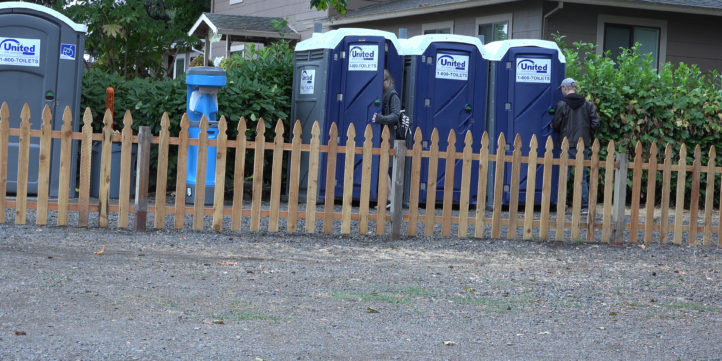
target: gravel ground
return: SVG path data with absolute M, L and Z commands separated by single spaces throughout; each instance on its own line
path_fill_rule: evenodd
M 377 236 L 195 231 L 166 229 L 140 233 L 119 229 L 15 226 L 11 211 L 0 231 L 0 360 L 485 360 L 722 360 L 722 248 L 661 244 L 616 246 L 575 242 L 537 242 L 417 237 L 393 241 Z M 27 224 L 35 223 L 31 213 Z

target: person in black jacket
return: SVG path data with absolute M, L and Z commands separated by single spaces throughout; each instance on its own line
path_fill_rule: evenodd
M 396 128 L 400 119 L 401 109 L 401 101 L 399 96 L 395 89 L 393 79 L 388 70 L 384 70 L 382 105 L 382 114 L 374 113 L 372 117 L 372 122 L 382 126 L 387 125 L 389 128 L 389 141 L 393 142 L 395 138 Z M 391 191 L 392 187 L 390 173 L 387 177 L 387 199 L 391 200 Z M 387 201 L 387 208 L 390 208 L 390 201 Z M 389 167 L 389 173 L 391 170 Z
M 557 141 L 557 147 L 561 147 L 562 140 L 566 137 L 569 143 L 569 156 L 570 160 L 576 159 L 577 150 L 576 148 L 579 138 L 583 139 L 584 145 L 584 153 L 585 159 L 589 159 L 589 148 L 591 147 L 594 134 L 600 123 L 599 117 L 597 116 L 594 105 L 582 96 L 576 93 L 576 83 L 574 79 L 570 78 L 565 78 L 559 87 L 564 97 L 557 103 L 552 123 L 552 128 L 559 133 L 560 136 Z M 588 170 L 585 166 L 582 182 L 582 212 L 586 214 L 588 205 Z

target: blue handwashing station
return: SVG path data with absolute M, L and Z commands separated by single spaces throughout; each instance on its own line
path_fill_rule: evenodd
M 200 124 L 204 114 L 209 122 L 208 139 L 218 139 L 218 104 L 217 95 L 220 89 L 226 85 L 226 73 L 224 69 L 213 67 L 190 67 L 186 73 L 187 95 L 187 104 L 186 111 L 190 122 L 189 133 L 189 138 L 198 139 L 201 131 Z M 197 186 L 198 147 L 189 145 L 186 182 L 186 203 L 193 203 L 195 198 Z M 205 191 L 204 204 L 213 204 L 215 183 L 216 161 L 217 150 L 215 146 L 210 146 L 207 153 L 205 177 Z

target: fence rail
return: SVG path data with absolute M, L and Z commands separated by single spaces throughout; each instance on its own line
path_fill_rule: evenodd
M 333 233 L 335 221 L 343 234 L 351 233 L 353 223 L 360 234 L 388 234 L 387 222 L 392 222 L 391 235 L 397 237 L 404 229 L 407 236 L 428 235 L 522 239 L 584 240 L 590 242 L 670 242 L 719 246 L 722 229 L 719 209 L 714 210 L 715 196 L 722 205 L 722 193 L 714 186 L 722 168 L 715 164 L 715 148 L 708 149 L 709 162 L 703 166 L 701 148 L 695 147 L 693 164 L 687 164 L 687 148 L 682 144 L 675 158 L 671 144 L 665 146 L 661 164 L 656 143 L 646 151 L 637 142 L 632 163 L 624 155 L 616 154 L 613 140 L 606 147 L 607 159 L 600 159 L 600 143 L 595 139 L 589 159 L 584 159 L 583 142 L 576 143 L 577 157 L 569 159 L 567 139 L 562 142 L 560 157 L 554 157 L 552 139 L 547 137 L 541 149 L 535 136 L 530 139 L 527 155 L 522 154 L 522 139 L 516 134 L 510 156 L 504 153 L 506 142 L 503 133 L 497 140 L 498 155 L 492 152 L 491 140 L 486 133 L 478 141 L 467 132 L 463 139 L 463 151 L 458 152 L 455 132 L 448 134 L 446 149 L 440 149 L 438 131 L 433 132 L 428 150 L 423 149 L 420 130 L 415 131 L 413 147 L 407 151 L 402 141 L 392 144 L 387 129 L 382 130 L 380 147 L 373 147 L 371 125 L 363 129 L 363 140 L 358 147 L 356 131 L 352 124 L 347 130 L 345 146 L 339 145 L 336 124 L 331 125 L 327 144 L 322 146 L 321 129 L 314 123 L 310 143 L 301 143 L 301 123 L 294 123 L 290 144 L 284 141 L 286 129 L 280 120 L 276 123 L 274 140 L 266 139 L 264 120 L 259 120 L 255 139 L 227 140 L 227 119 L 220 117 L 218 140 L 208 139 L 208 121 L 203 118 L 199 139 L 189 139 L 189 121 L 184 115 L 178 137 L 170 137 L 168 115 L 162 116 L 160 133 L 154 137 L 146 126 L 133 136 L 131 113 L 125 112 L 122 132 L 114 135 L 110 111 L 105 114 L 102 134 L 93 134 L 90 109 L 85 110 L 81 132 L 72 132 L 70 109 L 65 109 L 61 131 L 52 131 L 50 108 L 43 109 L 41 129 L 31 129 L 31 115 L 27 104 L 22 108 L 20 128 L 9 128 L 9 109 L 4 102 L 0 111 L 0 223 L 5 223 L 6 209 L 15 209 L 15 224 L 26 224 L 27 209 L 36 209 L 35 223 L 47 225 L 48 210 L 57 210 L 57 225 L 68 226 L 68 212 L 77 212 L 77 227 L 88 227 L 91 215 L 97 216 L 98 227 L 109 227 L 109 214 L 117 213 L 117 227 L 129 228 L 129 215 L 135 214 L 136 229 L 145 229 L 145 213 L 154 214 L 153 228 L 165 228 L 166 215 L 173 215 L 175 228 L 185 228 L 185 217 L 192 217 L 192 229 L 202 230 L 205 216 L 212 219 L 212 230 L 222 230 L 225 217 L 230 217 L 230 230 L 241 231 L 244 217 L 249 221 L 249 231 L 260 231 L 265 217 L 268 231 L 315 232 L 322 225 L 323 233 Z M 207 148 L 217 146 L 216 189 L 225 189 L 227 152 L 234 152 L 232 193 L 227 202 L 222 191 L 215 191 L 213 206 L 204 205 L 205 187 L 197 187 L 194 204 L 186 205 L 185 193 L 186 167 L 177 166 L 174 203 L 167 203 L 169 151 L 177 151 L 179 165 L 187 164 L 189 146 L 198 146 L 197 185 L 205 184 Z M 390 167 L 402 167 L 408 156 L 411 168 L 409 210 L 402 209 L 397 195 L 390 213 L 383 207 L 371 208 L 370 181 L 362 182 L 358 206 L 353 207 L 353 161 L 361 157 L 363 180 L 372 177 L 372 158 L 379 157 L 377 174 L 387 174 Z M 541 203 L 536 211 L 533 191 L 519 200 L 521 167 L 543 167 Z M 301 179 L 298 166 L 288 167 L 287 203 L 281 202 L 284 153 L 297 166 L 303 152 L 309 155 L 305 208 L 299 199 Z M 117 204 L 109 199 L 112 142 L 121 143 L 120 186 Z M 98 199 L 90 198 L 92 142 L 102 142 Z M 7 196 L 10 139 L 17 140 L 17 188 L 14 199 Z M 147 155 L 152 143 L 158 150 L 155 200 L 149 203 L 146 195 L 150 165 Z M 71 152 L 73 141 L 80 144 L 78 196 L 70 200 Z M 141 150 L 135 167 L 138 181 L 134 205 L 130 203 L 131 148 L 136 143 Z M 251 204 L 243 200 L 246 152 L 253 152 Z M 61 141 L 59 175 L 50 175 L 50 142 Z M 589 173 L 589 214 L 582 215 L 582 177 L 585 167 Z M 28 169 L 38 167 L 38 188 L 36 198 L 28 198 Z M 419 203 L 422 160 L 428 164 L 426 203 Z M 272 154 L 270 192 L 264 192 L 263 175 L 267 152 Z M 386 176 L 378 177 L 378 204 L 384 205 L 389 197 Z M 504 169 L 511 169 L 508 209 L 502 206 Z M 440 161 L 444 162 L 443 202 L 437 203 L 436 194 Z M 336 168 L 343 156 L 343 193 L 335 194 Z M 49 177 L 59 176 L 58 199 L 48 199 Z M 458 205 L 453 204 L 454 177 L 461 177 L 462 190 Z M 30 159 L 30 142 L 37 137 L 40 149 L 38 159 Z M 536 188 L 536 172 L 527 172 L 526 189 Z M 392 194 L 403 190 L 402 176 L 395 174 Z M 326 179 L 319 179 L 320 156 L 325 155 Z M 470 205 L 469 190 L 476 186 L 478 205 Z M 326 185 L 323 204 L 316 203 L 321 183 Z M 246 122 L 242 117 L 238 123 L 237 134 L 246 134 Z M 631 172 L 631 201 L 626 201 L 628 172 Z M 472 167 L 478 167 L 478 183 L 471 184 Z M 493 209 L 487 211 L 483 205 L 486 198 L 493 199 Z M 455 174 L 455 160 L 462 161 L 461 174 Z M 478 153 L 471 151 L 476 140 L 482 145 Z M 692 184 L 688 200 L 685 193 L 688 178 Z M 487 194 L 487 182 L 494 183 L 493 194 Z M 552 199 L 552 184 L 558 187 L 557 199 Z M 559 167 L 559 177 L 552 177 L 552 167 Z M 574 169 L 574 179 L 568 179 L 569 168 Z M 672 174 L 677 174 L 675 187 L 672 183 Z M 647 200 L 642 204 L 642 187 Z M 661 188 L 656 180 L 661 172 Z M 335 198 L 341 199 L 339 212 Z

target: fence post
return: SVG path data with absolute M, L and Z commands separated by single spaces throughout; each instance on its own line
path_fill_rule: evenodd
M 613 228 L 612 242 L 615 244 L 619 244 L 623 242 L 626 228 L 626 214 L 625 216 L 626 198 L 627 177 L 629 161 L 626 153 L 616 153 L 616 160 L 618 166 L 615 170 L 613 208 L 612 220 Z
M 136 180 L 135 203 L 135 231 L 146 231 L 146 224 L 148 208 L 148 191 L 150 168 L 150 146 L 152 138 L 150 127 L 146 126 L 139 127 L 138 142 L 138 151 L 136 167 Z
M 394 152 L 392 174 L 391 215 L 392 230 L 391 235 L 392 240 L 398 240 L 400 237 L 401 224 L 403 220 L 402 210 L 404 187 L 404 182 L 406 155 L 407 150 L 406 145 L 406 140 L 394 140 Z

